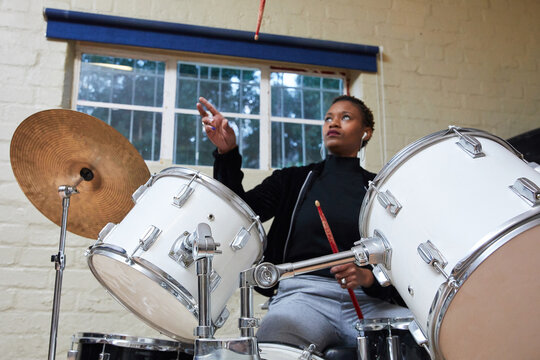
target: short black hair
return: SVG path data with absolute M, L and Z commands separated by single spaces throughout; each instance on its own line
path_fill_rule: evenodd
M 367 106 L 363 101 L 353 96 L 347 95 L 342 95 L 333 99 L 331 105 L 341 101 L 347 101 L 351 103 L 357 107 L 360 111 L 362 113 L 363 117 L 364 126 L 368 127 L 374 130 L 374 119 L 372 111 Z

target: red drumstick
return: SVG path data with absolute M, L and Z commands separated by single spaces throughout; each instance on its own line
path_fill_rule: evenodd
M 315 204 L 319 213 L 324 230 L 333 252 L 334 253 L 339 252 L 338 248 L 336 244 L 332 233 L 328 223 L 322 210 L 320 206 L 320 202 L 316 199 Z M 348 288 L 348 290 L 350 297 L 355 309 L 359 319 L 363 319 L 363 315 L 358 302 L 352 289 Z
M 264 10 L 265 4 L 265 0 L 261 0 L 260 3 L 258 14 L 258 17 L 256 30 L 254 38 L 256 40 L 258 40 L 260 27 L 261 26 L 262 18 Z

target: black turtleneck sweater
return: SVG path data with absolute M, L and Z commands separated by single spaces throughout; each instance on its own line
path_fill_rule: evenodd
M 339 250 L 343 251 L 350 250 L 354 242 L 360 240 L 359 227 L 359 215 L 363 199 L 366 193 L 362 171 L 357 158 L 349 158 L 329 156 L 320 175 L 314 182 L 308 191 L 304 200 L 297 210 L 297 216 L 289 243 L 290 247 L 286 257 L 286 262 L 292 262 L 314 258 L 320 256 L 331 254 L 332 251 L 324 230 L 319 214 L 315 205 L 316 199 L 320 202 L 322 210 L 327 220 Z M 328 268 L 311 273 L 322 276 L 333 277 Z

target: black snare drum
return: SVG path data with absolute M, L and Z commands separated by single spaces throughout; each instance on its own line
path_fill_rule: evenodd
M 193 353 L 192 349 L 178 342 L 159 339 L 137 337 L 113 334 L 91 333 L 79 333 L 72 336 L 72 349 L 68 353 L 68 360 L 175 360 L 192 360 L 194 356 L 187 353 Z
M 430 356 L 426 350 L 417 344 L 408 329 L 410 322 L 414 319 L 410 318 L 380 318 L 376 319 L 363 319 L 355 325 L 359 333 L 358 340 L 358 354 L 359 360 L 430 360 Z

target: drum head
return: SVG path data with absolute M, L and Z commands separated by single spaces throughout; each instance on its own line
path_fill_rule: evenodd
M 148 324 L 164 334 L 184 342 L 192 343 L 194 338 L 193 332 L 199 323 L 195 312 L 196 304 L 180 294 L 185 294 L 185 290 L 180 289 L 180 285 L 170 283 L 165 276 L 161 279 L 154 273 L 136 264 L 128 265 L 123 257 L 116 257 L 107 252 L 101 253 L 97 251 L 91 255 L 90 263 L 92 271 L 101 284 L 124 306 Z
M 536 338 L 536 320 L 540 318 L 540 288 L 538 284 L 536 268 L 538 264 L 537 255 L 540 251 L 540 224 L 521 233 L 502 246 L 491 255 L 475 270 L 461 287 L 451 302 L 441 323 L 439 341 L 440 351 L 447 360 L 470 359 L 536 359 L 540 353 L 540 343 Z

